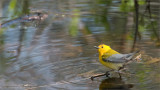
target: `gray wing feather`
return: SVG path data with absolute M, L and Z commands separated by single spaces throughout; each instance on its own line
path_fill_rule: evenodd
M 107 58 L 103 58 L 103 57 L 102 55 L 102 60 L 106 62 L 119 63 L 123 63 L 129 60 L 131 60 L 135 53 L 131 53 L 129 54 L 115 54 Z

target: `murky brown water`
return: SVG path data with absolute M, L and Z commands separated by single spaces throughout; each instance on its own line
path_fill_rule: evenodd
M 151 13 L 152 17 L 149 17 L 148 11 L 145 12 L 146 3 L 141 2 L 139 13 L 139 32 L 135 46 L 134 46 L 135 18 L 132 2 L 130 4 L 126 4 L 117 0 L 48 0 L 0 0 L 0 23 L 4 22 L 30 12 L 37 11 L 48 13 L 48 18 L 40 22 L 34 22 L 16 23 L 1 29 L 0 34 L 0 89 L 5 90 L 24 90 L 28 89 L 35 90 L 91 90 L 122 89 L 126 90 L 130 89 L 135 90 L 159 90 L 160 86 L 160 62 L 146 64 L 146 60 L 154 59 L 158 60 L 160 56 L 160 50 L 158 38 L 160 35 L 159 9 L 160 11 L 159 1 L 151 2 Z M 113 73 L 111 78 L 102 77 L 91 81 L 89 77 L 98 73 L 106 72 L 107 69 L 98 62 L 98 55 L 97 51 L 93 46 L 101 44 L 102 43 L 107 44 L 121 53 L 128 53 L 134 50 L 142 50 L 143 61 L 140 63 L 133 63 L 128 66 L 130 73 L 134 73 L 134 75 L 122 75 L 122 79 L 118 78 L 118 75 Z

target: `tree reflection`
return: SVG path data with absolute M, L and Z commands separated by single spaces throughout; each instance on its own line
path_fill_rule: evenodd
M 135 24 L 136 22 L 135 27 L 135 31 L 133 44 L 131 53 L 133 50 L 134 52 L 135 45 L 137 40 L 137 36 L 139 31 L 138 27 L 139 23 L 139 5 L 137 0 L 134 0 L 135 8 Z
M 147 10 L 149 15 L 152 31 L 153 31 L 153 36 L 157 38 L 157 42 L 160 42 L 160 38 L 158 32 L 155 27 L 156 24 L 155 21 L 152 21 L 153 17 L 152 16 L 150 2 L 150 0 L 146 0 L 147 3 L 145 13 L 147 13 Z
M 29 14 L 29 0 L 11 0 L 9 3 L 8 9 L 7 13 L 4 13 L 10 18 L 14 18 L 18 16 L 23 15 Z

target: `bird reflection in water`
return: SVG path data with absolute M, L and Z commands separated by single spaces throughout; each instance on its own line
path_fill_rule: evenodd
M 108 78 L 102 81 L 99 86 L 99 90 L 131 90 L 129 89 L 133 87 L 133 84 L 125 84 L 124 80 L 123 82 L 121 78 L 111 77 L 113 78 Z

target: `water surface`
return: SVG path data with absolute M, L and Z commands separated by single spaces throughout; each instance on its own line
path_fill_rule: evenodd
M 139 32 L 136 42 L 134 42 L 135 32 L 135 17 L 134 4 L 129 0 L 131 2 L 126 3 L 122 0 L 121 2 L 118 0 L 20 0 L 2 0 L 0 6 L 0 23 L 34 12 L 42 12 L 48 14 L 48 18 L 42 21 L 14 23 L 3 28 L 1 28 L 0 39 L 0 89 L 7 90 L 24 90 L 28 89 L 33 90 L 99 90 L 112 89 L 151 90 L 149 89 L 158 90 L 160 87 L 160 79 L 159 62 L 148 64 L 144 64 L 148 60 L 155 59 L 160 57 L 159 36 L 160 36 L 159 11 L 160 10 L 158 1 L 151 2 L 150 7 L 151 13 L 149 13 L 149 9 L 145 9 L 148 4 L 141 1 L 139 11 Z M 98 61 L 98 54 L 94 46 L 102 43 L 109 45 L 114 49 L 122 53 L 128 53 L 140 49 L 142 52 L 143 61 L 140 63 L 136 62 L 131 64 L 128 67 L 131 73 L 135 73 L 132 75 L 122 75 L 122 79 L 119 78 L 117 74 L 113 73 L 111 78 L 102 77 L 91 81 L 89 78 L 93 75 L 106 72 L 108 69 L 100 64 Z

